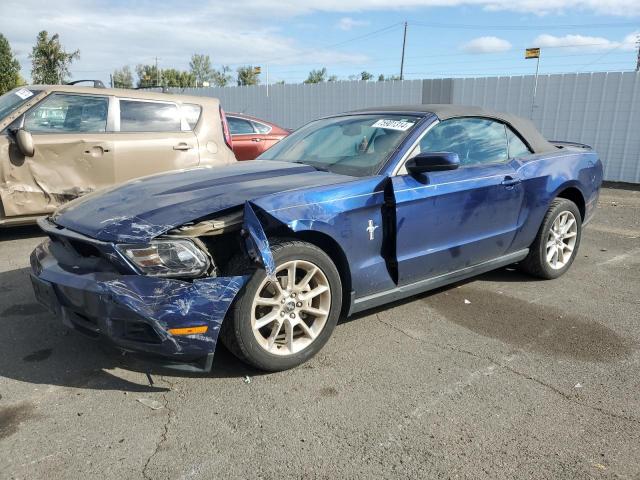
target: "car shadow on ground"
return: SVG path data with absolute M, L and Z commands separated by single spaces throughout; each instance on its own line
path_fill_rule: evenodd
M 216 350 L 212 371 L 208 373 L 181 371 L 165 367 L 156 361 L 123 352 L 108 344 L 87 337 L 64 327 L 61 322 L 37 303 L 31 290 L 28 267 L 0 273 L 0 337 L 2 344 L 0 351 L 0 376 L 34 384 L 45 384 L 81 388 L 143 392 L 163 391 L 167 389 L 157 386 L 153 376 L 206 378 L 220 378 L 258 376 L 265 373 L 244 364 L 219 343 Z M 403 304 L 420 300 L 463 284 L 480 280 L 503 282 L 524 282 L 537 280 L 508 267 L 433 291 L 414 296 L 357 314 L 339 323 L 345 323 L 391 309 Z M 145 374 L 147 380 L 139 384 L 114 375 L 111 371 L 117 368 Z M 32 235 L 28 228 L 21 232 L 12 232 L 13 236 Z
M 262 373 L 243 364 L 219 344 L 217 348 L 212 371 L 208 373 L 178 371 L 160 366 L 157 362 L 125 354 L 111 345 L 87 337 L 63 326 L 60 320 L 37 303 L 31 290 L 28 267 L 0 273 L 0 376 L 28 383 L 103 390 L 117 390 L 137 392 L 165 391 L 167 389 L 157 385 L 154 376 L 195 377 L 216 378 L 256 376 Z M 147 374 L 146 380 L 141 383 L 121 378 L 110 371 L 116 368 Z
M 520 271 L 514 267 L 510 266 L 488 272 L 484 274 L 473 277 L 432 290 L 418 294 L 358 313 L 350 317 L 341 319 L 339 323 L 347 323 L 365 317 L 389 310 L 408 303 L 426 299 L 439 293 L 454 289 L 460 286 L 480 281 L 497 282 L 512 282 L 516 283 L 539 282 L 544 280 L 529 275 Z

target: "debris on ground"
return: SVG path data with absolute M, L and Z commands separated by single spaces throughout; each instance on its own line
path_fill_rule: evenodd
M 471 303 L 468 299 L 464 299 L 464 303 L 467 304 L 471 304 Z
M 245 376 L 243 380 L 245 384 L 249 384 L 251 383 L 251 379 L 248 375 L 246 376 Z
M 575 388 L 582 388 L 582 384 L 581 383 L 577 383 L 574 387 Z
M 163 407 L 162 403 L 161 403 L 156 400 L 145 398 L 138 398 L 137 401 L 150 408 L 154 410 L 162 409 Z
M 601 248 L 600 250 L 601 252 L 605 252 L 608 250 L 605 248 Z

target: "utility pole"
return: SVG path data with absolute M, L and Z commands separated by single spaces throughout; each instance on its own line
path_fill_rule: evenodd
M 637 55 L 636 72 L 640 72 L 640 32 L 637 36 L 637 38 L 636 43 L 638 48 Z
M 406 43 L 407 27 L 408 23 L 405 20 L 404 25 L 403 41 L 402 48 L 401 65 L 400 68 L 400 80 L 403 80 L 404 68 L 405 49 Z
M 156 86 L 160 86 L 160 76 L 158 66 L 158 58 L 156 55 L 155 59 L 156 77 Z

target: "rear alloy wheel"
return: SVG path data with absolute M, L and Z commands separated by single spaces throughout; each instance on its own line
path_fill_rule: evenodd
M 562 275 L 568 270 L 575 258 L 581 240 L 581 216 L 577 206 L 568 199 L 556 198 L 552 203 L 544 218 L 535 240 L 531 246 L 528 256 L 520 264 L 521 269 L 533 275 L 546 279 L 553 279 Z
M 549 231 L 546 246 L 546 260 L 549 266 L 555 270 L 559 270 L 565 267 L 572 258 L 576 243 L 577 237 L 577 220 L 571 211 L 562 211 L 555 219 Z
M 244 289 L 239 294 L 223 325 L 221 338 L 225 345 L 242 360 L 263 370 L 278 371 L 294 367 L 308 360 L 324 346 L 331 334 L 340 314 L 342 299 L 342 287 L 339 274 L 331 259 L 319 248 L 309 243 L 298 241 L 273 241 L 271 247 L 277 270 L 273 278 L 268 277 L 263 269 L 254 270 Z

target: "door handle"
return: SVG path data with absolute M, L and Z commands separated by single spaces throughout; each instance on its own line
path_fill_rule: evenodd
M 86 156 L 87 155 L 94 157 L 99 157 L 103 155 L 104 153 L 108 153 L 110 149 L 100 145 L 96 145 L 91 147 L 83 152 Z
M 193 148 L 192 146 L 185 143 L 181 143 L 177 145 L 175 145 L 173 146 L 173 150 L 181 151 L 185 151 L 189 150 Z
M 260 138 L 252 138 L 251 141 L 256 142 L 260 142 L 263 140 Z
M 515 178 L 510 176 L 506 176 L 502 182 L 500 184 L 506 187 L 512 187 L 522 182 L 519 178 Z

